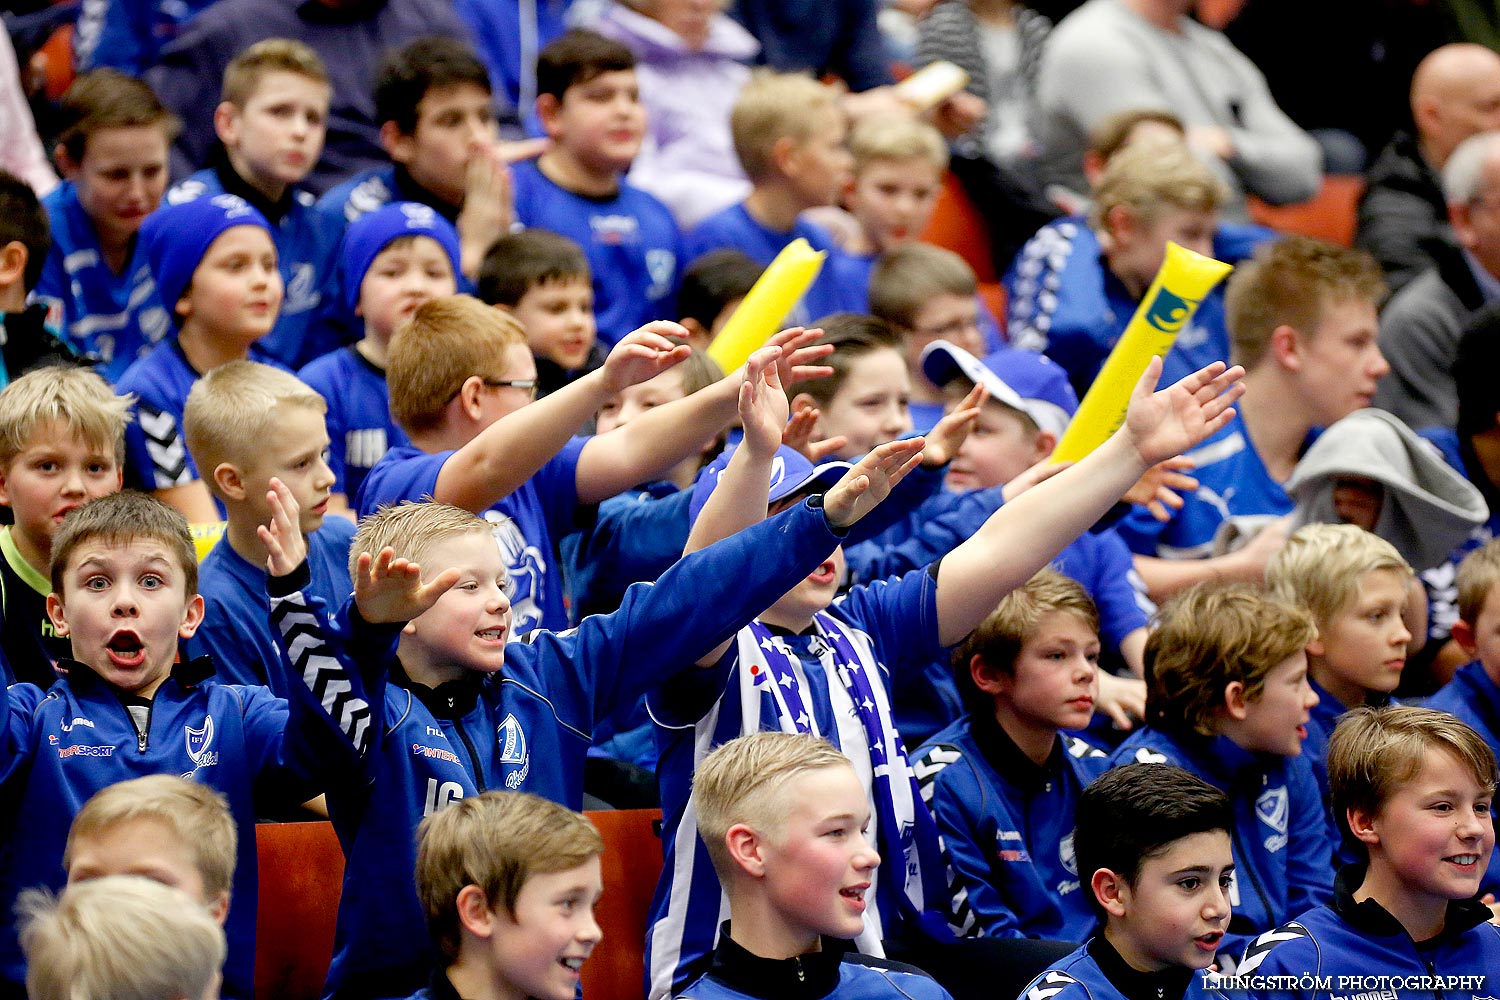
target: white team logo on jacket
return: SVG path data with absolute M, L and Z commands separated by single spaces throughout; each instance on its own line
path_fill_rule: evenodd
M 1289 795 L 1285 785 L 1265 790 L 1256 800 L 1256 813 L 1261 822 L 1270 828 L 1274 833 L 1264 839 L 1264 845 L 1267 850 L 1274 853 L 1282 849 L 1286 845 L 1289 808 Z
M 520 765 L 519 769 L 507 774 L 505 778 L 506 787 L 513 790 L 519 787 L 525 780 L 529 772 L 529 754 L 524 730 L 513 714 L 508 714 L 497 728 L 497 744 L 500 749 L 500 764 Z
M 210 749 L 215 733 L 214 721 L 211 715 L 207 715 L 201 728 L 195 729 L 189 726 L 184 726 L 185 747 L 188 756 L 194 767 L 194 771 L 201 768 L 213 766 L 218 763 L 218 754 Z M 191 773 L 184 777 L 191 777 Z

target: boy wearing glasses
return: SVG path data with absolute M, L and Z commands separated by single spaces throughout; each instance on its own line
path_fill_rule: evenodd
M 691 352 L 665 338 L 687 336 L 675 322 L 653 321 L 619 341 L 602 366 L 533 404 L 538 372 L 522 328 L 512 315 L 462 295 L 434 299 L 421 305 L 390 341 L 386 367 L 392 415 L 411 443 L 391 448 L 367 475 L 355 503 L 361 517 L 399 501 L 429 498 L 474 512 L 494 524 L 513 587 L 514 634 L 568 628 L 559 569 L 554 564 L 554 541 L 587 524 L 596 504 L 640 482 L 653 480 L 700 450 L 735 419 L 743 371 L 737 371 L 702 392 L 659 408 L 608 434 L 587 438 L 573 437 L 610 397 L 675 365 Z M 791 352 L 814 338 L 798 332 L 771 341 Z M 784 377 L 790 376 L 788 356 L 782 358 Z

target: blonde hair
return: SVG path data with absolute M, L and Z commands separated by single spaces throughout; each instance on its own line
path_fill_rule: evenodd
M 1377 306 L 1387 291 L 1380 267 L 1366 251 L 1348 249 L 1303 236 L 1287 236 L 1259 247 L 1251 260 L 1238 265 L 1228 281 L 1226 293 L 1226 323 L 1230 333 L 1232 362 L 1251 368 L 1260 362 L 1267 352 L 1273 332 L 1282 325 L 1290 326 L 1309 338 L 1321 322 L 1327 308 L 1350 301 L 1365 301 Z
M 93 371 L 73 366 L 53 365 L 27 373 L 0 390 L 0 468 L 6 468 L 43 427 L 61 425 L 89 446 L 113 454 L 117 464 L 124 462 L 124 428 L 129 421 L 133 395 L 115 395 L 109 383 Z
M 1382 571 L 1396 573 L 1405 583 L 1414 576 L 1413 569 L 1390 543 L 1354 524 L 1308 524 L 1297 530 L 1266 564 L 1267 588 L 1278 597 L 1307 608 L 1321 629 L 1358 598 L 1362 579 L 1367 572 Z
M 423 565 L 431 548 L 447 539 L 468 534 L 493 534 L 489 522 L 469 511 L 447 504 L 425 500 L 421 501 L 404 501 L 398 504 L 380 507 L 375 513 L 362 519 L 350 544 L 349 565 L 351 576 L 358 576 L 358 562 L 361 555 L 367 553 L 373 557 L 389 546 L 396 556 L 421 565 L 425 571 L 434 568 Z
M 923 121 L 899 116 L 877 116 L 862 120 L 851 130 L 847 144 L 857 176 L 876 161 L 921 159 L 930 164 L 940 175 L 949 168 L 949 152 L 941 133 L 933 126 Z
M 913 243 L 890 250 L 879 257 L 871 273 L 869 292 L 870 313 L 901 330 L 912 330 L 916 315 L 929 301 L 941 295 L 971 296 L 977 293 L 977 280 L 971 267 L 954 251 L 923 243 Z
M 1147 714 L 1149 724 L 1168 730 L 1191 730 L 1207 736 L 1215 733 L 1228 684 L 1242 682 L 1247 702 L 1260 699 L 1269 671 L 1301 651 L 1318 635 L 1311 616 L 1304 608 L 1245 585 L 1218 586 L 1201 585 L 1191 588 L 1161 607 L 1145 651 L 1145 671 L 1148 685 Z
M 295 74 L 317 83 L 329 85 L 329 78 L 325 64 L 313 49 L 300 41 L 284 38 L 269 38 L 256 43 L 243 50 L 231 60 L 224 72 L 221 94 L 222 101 L 243 109 L 267 74 L 280 71 Z
M 515 901 L 531 875 L 568 871 L 603 853 L 603 839 L 588 817 L 530 793 L 490 791 L 458 800 L 423 820 L 418 831 L 419 842 L 415 870 L 416 888 L 426 914 L 430 934 L 449 960 L 458 959 L 461 938 L 456 896 L 467 886 L 474 885 L 484 892 L 488 909 L 514 914 Z
M 1500 581 L 1500 539 L 1495 539 L 1468 554 L 1459 565 L 1456 580 L 1458 617 L 1472 627 L 1476 625 L 1490 592 Z
M 743 822 L 776 839 L 769 831 L 778 829 L 787 804 L 783 800 L 788 782 L 804 772 L 829 767 L 852 767 L 848 758 L 824 738 L 811 735 L 776 732 L 759 732 L 728 741 L 710 752 L 693 774 L 691 798 L 697 815 L 699 832 L 722 883 L 728 885 L 731 874 L 736 870 L 724 839 L 732 826 Z
M 1230 197 L 1224 183 L 1183 144 L 1149 144 L 1145 146 L 1130 145 L 1119 150 L 1109 161 L 1094 192 L 1089 222 L 1096 232 L 1108 233 L 1108 216 L 1115 207 L 1127 207 L 1145 224 L 1152 224 L 1170 209 L 1215 213 Z
M 1133 109 L 1115 113 L 1101 120 L 1088 134 L 1086 149 L 1098 156 L 1101 161 L 1108 162 L 1120 151 L 1131 144 L 1136 129 L 1143 124 L 1151 123 L 1175 130 L 1180 136 L 1185 136 L 1185 128 L 1181 119 L 1171 112 L 1159 109 Z
M 500 376 L 509 346 L 528 344 L 523 328 L 514 317 L 467 294 L 436 298 L 421 305 L 410 319 L 395 331 L 388 347 L 387 376 L 393 418 L 409 434 L 435 428 L 442 424 L 445 410 L 470 376 Z
M 993 697 L 981 691 L 974 685 L 970 669 L 971 658 L 978 656 L 996 670 L 1013 675 L 1016 660 L 1025 644 L 1032 639 L 1042 618 L 1052 612 L 1064 612 L 1076 616 L 1096 635 L 1099 628 L 1099 613 L 1093 600 L 1078 582 L 1051 569 L 1043 569 L 1024 584 L 1007 594 L 992 613 L 953 651 L 952 658 L 958 687 L 970 712 L 989 713 L 993 711 Z
M 826 113 L 841 113 L 834 90 L 804 74 L 757 71 L 741 90 L 732 109 L 730 123 L 733 144 L 742 167 L 752 183 L 762 180 L 774 171 L 774 147 L 779 139 L 788 138 L 798 146 L 807 143 L 825 124 Z
M 17 904 L 20 943 L 27 958 L 27 993 L 40 1000 L 200 1000 L 216 985 L 226 957 L 224 932 L 206 909 L 179 890 L 140 876 L 123 875 L 100 878 L 68 887 L 59 899 L 44 889 L 23 891 Z
M 236 359 L 211 370 L 193 385 L 185 403 L 183 423 L 187 446 L 206 483 L 217 493 L 213 471 L 221 462 L 245 466 L 258 454 L 262 442 L 290 406 L 303 407 L 326 415 L 328 405 L 322 396 L 292 374 L 269 365 Z
M 149 819 L 166 827 L 186 846 L 209 899 L 232 890 L 237 854 L 237 828 L 224 797 L 212 788 L 174 775 L 156 774 L 112 784 L 93 795 L 76 814 L 70 827 L 63 856 L 63 869 L 70 869 L 77 843 L 129 822 Z
M 1429 751 L 1446 751 L 1462 762 L 1476 780 L 1493 791 L 1500 777 L 1493 751 L 1472 728 L 1446 712 L 1394 704 L 1378 708 L 1359 706 L 1342 716 L 1329 739 L 1327 758 L 1329 792 L 1336 824 L 1347 842 L 1353 839 L 1348 835 L 1347 812 L 1356 808 L 1373 815 L 1404 785 L 1416 777 Z

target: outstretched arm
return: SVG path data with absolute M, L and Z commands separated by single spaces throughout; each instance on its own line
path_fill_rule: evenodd
M 960 640 L 990 614 L 1005 594 L 1022 584 L 1083 533 L 1153 465 L 1186 450 L 1226 424 L 1233 416 L 1231 405 L 1244 389 L 1237 384 L 1244 370 L 1216 363 L 1163 390 L 1152 393 L 1161 369 L 1161 360 L 1155 357 L 1133 391 L 1125 425 L 1094 452 L 1056 476 L 1022 493 L 991 516 L 973 537 L 953 551 L 940 565 L 938 580 L 939 641 L 948 646 Z
M 485 510 L 524 484 L 591 419 L 605 400 L 623 388 L 648 380 L 687 357 L 691 349 L 666 340 L 666 335 L 685 336 L 686 330 L 673 322 L 652 322 L 626 336 L 611 351 L 604 366 L 537 402 L 526 405 L 491 424 L 451 456 L 441 467 L 434 490 L 434 499 L 476 512 Z
M 578 496 L 583 503 L 596 503 L 656 476 L 700 451 L 734 420 L 746 369 L 738 369 L 698 393 L 653 409 L 620 428 L 591 439 L 580 452 L 577 470 Z M 811 363 L 831 352 L 831 346 L 811 346 L 822 334 L 818 329 L 791 328 L 772 337 L 765 347 L 776 349 L 782 386 L 832 373 L 830 369 Z

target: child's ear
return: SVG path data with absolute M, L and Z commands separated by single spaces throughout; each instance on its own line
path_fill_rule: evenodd
M 60 173 L 64 179 L 72 180 L 79 170 L 79 163 L 72 158 L 62 143 L 58 143 L 54 149 L 54 159 Z
M 800 409 L 805 408 L 820 408 L 820 404 L 814 397 L 807 393 L 798 393 L 791 399 L 790 406 L 790 412 L 794 414 Z
M 46 597 L 46 611 L 57 635 L 64 637 L 68 636 L 70 631 L 66 618 L 64 603 L 59 593 L 52 593 Z
M 184 320 L 192 315 L 192 304 L 191 297 L 192 287 L 190 281 L 188 287 L 184 289 L 176 303 L 173 310 L 176 316 Z
M 411 161 L 415 148 L 415 138 L 403 132 L 395 122 L 387 121 L 381 125 L 379 136 L 381 145 L 390 157 L 392 161 L 403 165 Z
M 1450 630 L 1451 637 L 1470 658 L 1474 657 L 1477 651 L 1477 636 L 1473 627 L 1460 619 L 1455 621 Z M 7 503 L 3 491 L 3 476 L 0 476 L 0 503 Z
M 782 136 L 773 143 L 770 159 L 779 173 L 786 174 L 791 172 L 789 168 L 793 165 L 799 148 L 797 143 L 789 136 Z
M 688 331 L 688 341 L 693 348 L 699 350 L 706 350 L 712 340 L 712 332 L 697 319 L 692 317 L 686 317 L 679 320 L 680 325 Z
M 1249 702 L 1246 697 L 1244 683 L 1240 681 L 1233 681 L 1226 686 L 1223 696 L 1224 700 L 1224 707 L 1229 717 L 1238 721 L 1242 721 L 1247 717 Z
M 994 696 L 1008 693 L 1012 685 L 1013 677 L 989 663 L 983 656 L 976 654 L 970 657 L 969 668 L 971 678 L 978 689 L 983 692 Z
M 29 253 L 24 243 L 17 241 L 11 241 L 0 248 L 0 285 L 7 286 L 17 285 L 24 280 L 25 269 L 29 258 Z
M 560 137 L 561 129 L 560 119 L 562 108 L 562 102 L 556 95 L 548 94 L 541 94 L 536 99 L 535 105 L 538 119 L 547 135 L 555 140 Z
M 463 887 L 459 892 L 455 900 L 457 917 L 461 929 L 483 939 L 489 938 L 494 932 L 495 913 L 490 909 L 485 892 L 479 886 L 471 884 Z
M 725 834 L 726 844 L 731 859 L 750 877 L 760 879 L 766 875 L 766 866 L 762 851 L 763 840 L 760 834 L 747 824 L 741 823 L 732 826 Z
M 1051 455 L 1058 443 L 1058 435 L 1050 430 L 1040 430 L 1036 436 L 1033 447 L 1033 464 Z
M 191 638 L 203 622 L 205 610 L 204 600 L 200 594 L 194 594 L 186 606 L 183 621 L 179 628 L 179 637 L 184 639 Z
M 1374 827 L 1375 818 L 1373 813 L 1361 807 L 1349 807 L 1346 812 L 1346 819 L 1350 830 L 1357 839 L 1368 847 L 1379 844 L 1381 837 Z
M 208 910 L 215 921 L 222 927 L 225 923 L 229 909 L 230 899 L 230 893 L 226 890 L 218 893 L 208 906 Z
M 217 465 L 212 472 L 212 481 L 227 500 L 242 501 L 246 499 L 246 492 L 242 472 L 233 464 L 225 462 Z
M 1130 888 L 1126 878 L 1107 868 L 1101 868 L 1095 871 L 1090 881 L 1090 886 L 1099 904 L 1109 916 L 1120 918 L 1125 917 L 1129 901 Z
M 229 101 L 221 101 L 214 110 L 213 119 L 214 128 L 218 138 L 226 148 L 232 148 L 238 141 L 239 109 Z
M 1113 249 L 1135 236 L 1140 228 L 1139 220 L 1135 212 L 1127 205 L 1116 205 L 1109 209 L 1104 218 L 1105 228 Z
M 455 399 L 462 413 L 472 421 L 481 420 L 482 414 L 481 395 L 485 388 L 482 377 L 474 374 L 464 380 Z
M 1311 641 L 1306 644 L 1305 651 L 1307 656 L 1324 656 L 1326 653 L 1326 645 L 1323 639 L 1321 632 Z
M 1284 368 L 1291 371 L 1301 370 L 1303 347 L 1300 335 L 1296 329 L 1284 324 L 1274 329 L 1269 340 L 1268 355 L 1273 358 Z

